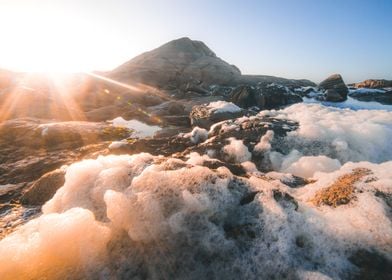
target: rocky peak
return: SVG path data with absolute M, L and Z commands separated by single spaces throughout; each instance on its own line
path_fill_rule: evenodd
M 210 84 L 225 84 L 240 76 L 241 74 L 237 67 L 229 64 L 216 56 L 216 54 L 202 42 L 183 37 L 169 42 L 153 50 L 144 53 L 123 64 L 111 72 L 110 76 L 118 80 L 128 81 L 128 80 L 145 83 L 156 86 L 177 86 L 188 82 L 192 82 Z
M 180 55 L 188 53 L 193 56 L 198 57 L 205 56 L 216 57 L 216 54 L 201 41 L 193 40 L 187 37 L 183 37 L 169 42 L 163 45 L 157 49 L 163 55 L 177 55 L 182 56 Z

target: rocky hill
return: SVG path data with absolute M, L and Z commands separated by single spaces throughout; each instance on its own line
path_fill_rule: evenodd
M 241 75 L 241 71 L 237 67 L 226 62 L 216 56 L 216 54 L 201 41 L 196 41 L 186 37 L 171 41 L 151 51 L 142 54 L 125 63 L 112 71 L 109 76 L 121 81 L 136 81 L 166 88 L 175 87 L 180 87 L 185 84 L 190 83 L 206 86 L 213 85 L 237 85 L 243 83 L 255 84 L 258 82 L 278 82 L 286 85 L 309 86 L 315 85 L 307 80 L 295 80 L 266 76 Z

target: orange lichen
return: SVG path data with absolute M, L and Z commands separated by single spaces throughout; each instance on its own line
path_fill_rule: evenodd
M 313 198 L 309 201 L 318 206 L 323 205 L 327 205 L 335 207 L 348 203 L 356 197 L 354 193 L 355 189 L 354 185 L 359 181 L 365 176 L 371 174 L 371 170 L 364 168 L 356 168 L 350 173 L 344 175 L 340 177 L 331 185 L 317 192 Z

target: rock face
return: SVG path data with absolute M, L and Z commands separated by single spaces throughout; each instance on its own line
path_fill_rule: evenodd
M 343 80 L 340 74 L 335 74 L 330 76 L 319 84 L 320 89 L 325 91 L 325 99 L 326 101 L 337 102 L 345 101 L 347 99 L 348 89 Z
M 169 86 L 167 85 L 177 86 L 182 84 L 203 82 L 207 84 L 226 84 L 241 75 L 238 68 L 223 61 L 201 41 L 194 41 L 185 37 L 169 42 L 158 48 L 140 55 L 120 66 L 110 73 L 110 76 L 123 80 L 149 81 L 150 85 L 154 85 Z
M 392 80 L 378 79 L 370 79 L 357 83 L 353 84 L 354 87 L 359 88 L 373 88 L 377 89 L 382 88 L 392 87 Z

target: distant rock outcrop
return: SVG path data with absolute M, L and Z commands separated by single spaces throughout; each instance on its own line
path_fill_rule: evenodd
M 383 88 L 392 87 L 392 80 L 378 79 L 370 79 L 357 83 L 351 84 L 356 88 L 372 88 L 376 89 Z
M 326 101 L 337 102 L 345 101 L 347 99 L 348 89 L 342 78 L 340 74 L 335 74 L 330 76 L 326 79 L 320 83 L 318 87 L 322 90 L 325 91 L 324 97 Z

